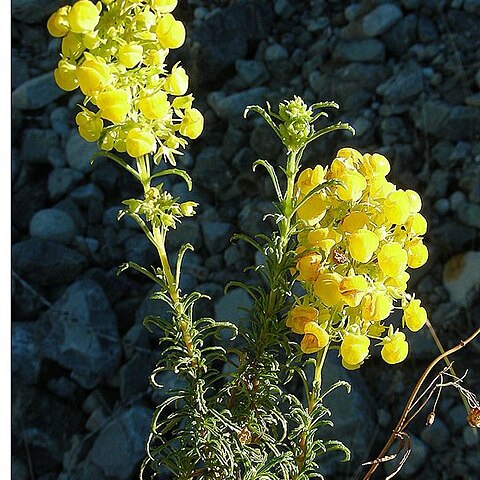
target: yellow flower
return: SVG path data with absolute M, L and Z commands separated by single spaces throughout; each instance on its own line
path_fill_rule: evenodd
M 407 283 L 410 277 L 410 275 L 406 272 L 401 272 L 398 276 L 391 278 L 386 279 L 384 283 L 385 286 L 391 288 L 398 294 L 404 292 L 407 288 Z
M 375 200 L 384 199 L 391 193 L 395 190 L 395 185 L 388 181 L 383 177 L 374 177 L 369 181 L 368 192 L 370 197 Z
M 167 13 L 162 16 L 157 24 L 155 32 L 158 40 L 163 48 L 175 49 L 181 47 L 185 40 L 186 35 L 185 28 L 182 22 L 175 19 L 171 13 Z
M 377 256 L 379 267 L 386 276 L 391 277 L 396 277 L 405 271 L 407 264 L 407 260 L 408 256 L 407 253 L 398 242 L 390 242 L 392 243 L 387 243 L 382 246 Z
M 300 196 L 304 196 L 310 192 L 314 188 L 323 183 L 325 175 L 325 171 L 321 165 L 317 165 L 314 169 L 308 168 L 302 171 L 299 175 L 295 185 L 295 189 L 299 192 Z
M 375 290 L 373 292 L 365 295 L 362 302 L 362 319 L 369 321 L 374 321 L 378 322 L 385 319 L 389 316 L 393 306 L 392 299 L 385 291 Z
M 70 28 L 67 17 L 72 6 L 68 5 L 60 8 L 52 14 L 49 18 L 47 22 L 47 28 L 51 36 L 56 37 L 63 37 L 69 32 Z
M 363 212 L 359 211 L 355 211 L 350 213 L 342 219 L 341 223 L 341 227 L 342 231 L 350 233 L 354 233 L 355 231 L 367 226 L 369 223 L 369 218 L 367 214 Z
M 381 356 L 386 363 L 392 364 L 396 364 L 402 362 L 408 356 L 409 346 L 405 338 L 405 334 L 402 332 L 398 332 L 385 339 L 381 352 Z
M 81 56 L 81 55 L 85 49 L 85 46 L 82 39 L 82 36 L 75 33 L 69 32 L 62 40 L 61 48 L 63 56 L 72 59 L 76 59 Z
M 392 224 L 404 224 L 410 214 L 410 202 L 409 197 L 405 191 L 401 190 L 396 190 L 398 191 L 391 192 L 384 201 L 384 211 L 385 215 Z
M 425 324 L 427 320 L 427 313 L 424 307 L 421 306 L 421 301 L 418 299 L 412 299 L 409 303 L 404 309 L 404 313 L 402 319 L 403 323 L 413 332 L 420 330 Z
M 174 98 L 172 102 L 172 106 L 174 109 L 185 110 L 186 110 L 192 107 L 193 101 L 194 100 L 192 95 L 185 95 L 187 96 L 182 96 Z
M 410 209 L 411 213 L 417 213 L 421 210 L 422 204 L 421 198 L 419 194 L 416 191 L 412 190 L 406 190 L 405 192 L 407 195 L 409 199 L 410 205 Z
M 428 249 L 423 243 L 421 239 L 414 239 L 406 244 L 408 259 L 407 263 L 409 267 L 414 268 L 418 268 L 424 265 L 428 259 Z
M 419 213 L 415 213 L 410 215 L 405 224 L 405 226 L 408 232 L 420 236 L 425 234 L 427 230 L 427 222 L 424 216 Z
M 143 130 L 139 128 L 134 128 L 128 132 L 126 139 L 126 150 L 129 155 L 134 158 L 138 158 L 151 152 L 155 151 L 156 146 L 156 142 L 155 137 L 151 132 Z
M 356 366 L 363 362 L 367 356 L 369 352 L 370 340 L 367 336 L 363 335 L 352 334 L 348 333 L 345 337 L 342 342 L 340 348 L 340 354 L 343 360 L 347 365 L 352 366 Z
M 183 95 L 187 92 L 189 84 L 189 79 L 187 73 L 183 67 L 174 67 L 171 74 L 168 75 L 165 80 L 164 88 L 167 93 L 178 96 Z
M 128 68 L 132 68 L 142 62 L 143 56 L 143 46 L 136 44 L 130 43 L 125 45 L 121 45 L 118 50 L 118 58 L 121 64 Z
M 176 7 L 178 2 L 177 0 L 152 0 L 152 6 L 158 13 L 163 14 L 172 12 Z
M 122 89 L 113 89 L 115 90 L 106 91 L 99 94 L 96 98 L 97 105 L 100 110 L 100 116 L 116 124 L 124 122 L 131 107 L 131 99 L 129 91 Z
M 302 340 L 300 345 L 302 352 L 308 354 L 317 352 L 327 346 L 329 342 L 329 336 L 325 329 L 320 326 L 315 322 L 309 322 L 305 325 L 304 330 L 305 334 Z
M 98 140 L 103 130 L 103 120 L 91 112 L 82 111 L 76 115 L 75 119 L 78 126 L 79 133 L 81 137 L 90 142 Z
M 80 0 L 73 4 L 73 5 L 67 16 L 71 31 L 75 33 L 83 34 L 94 30 L 99 21 L 100 15 L 99 11 L 95 5 L 88 0 Z
M 357 150 L 350 147 L 346 147 L 339 150 L 338 151 L 336 155 L 336 158 L 341 158 L 346 159 L 349 165 L 352 166 L 357 165 L 362 159 L 362 154 L 358 151 Z
M 138 106 L 142 114 L 148 119 L 162 119 L 166 116 L 170 109 L 170 104 L 167 98 L 167 94 L 163 91 L 158 92 L 153 94 L 145 97 L 140 98 L 138 102 Z
M 340 199 L 346 201 L 355 201 L 359 200 L 361 196 L 367 185 L 365 178 L 358 172 L 353 170 L 347 170 L 339 177 L 336 178 L 344 184 L 337 187 L 337 194 Z
M 325 215 L 327 207 L 327 202 L 325 197 L 320 193 L 313 195 L 304 202 L 297 211 L 297 217 L 301 220 L 305 221 L 309 225 L 313 225 L 319 222 Z
M 204 118 L 202 114 L 198 109 L 194 108 L 190 108 L 185 111 L 180 126 L 179 131 L 182 135 L 187 137 L 193 139 L 197 138 L 202 132 L 204 127 Z
M 110 83 L 111 79 L 109 66 L 105 63 L 95 58 L 87 58 L 77 69 L 77 77 L 80 88 L 85 95 L 90 96 L 96 95 L 98 93 L 106 86 Z
M 54 77 L 57 84 L 60 88 L 66 91 L 70 91 L 74 90 L 78 87 L 78 83 L 76 75 L 76 64 L 71 62 L 66 59 L 61 59 L 58 63 L 58 67 L 54 71 Z
M 374 253 L 377 249 L 379 245 L 379 240 L 377 235 L 373 232 L 363 228 L 358 230 L 350 236 L 349 243 L 349 252 L 353 259 L 363 263 L 370 261 Z
M 313 252 L 302 256 L 297 262 L 296 267 L 299 272 L 297 279 L 299 281 L 310 282 L 314 282 L 317 278 L 319 274 L 321 265 L 323 258 L 320 254 Z
M 198 205 L 198 202 L 188 201 L 180 204 L 180 207 L 182 215 L 185 216 L 189 217 L 194 215 L 195 213 L 195 209 Z
M 368 179 L 376 177 L 385 177 L 390 171 L 390 164 L 387 158 L 382 155 L 377 153 L 371 154 L 367 154 L 369 153 L 363 155 L 360 162 L 359 171 Z
M 348 305 L 352 307 L 355 307 L 359 305 L 368 287 L 368 283 L 363 275 L 350 275 L 343 278 L 340 283 L 338 288 L 341 295 L 343 301 Z
M 318 316 L 318 310 L 311 306 L 295 305 L 289 312 L 286 321 L 286 326 L 292 329 L 293 332 L 299 334 L 304 334 L 305 325 L 316 320 Z
M 82 41 L 86 49 L 92 50 L 96 48 L 101 44 L 101 40 L 98 35 L 98 31 L 93 31 L 82 35 Z
M 324 252 L 327 257 L 329 253 L 333 246 L 341 240 L 342 236 L 330 228 L 317 228 L 308 232 L 307 238 L 309 245 L 319 248 L 324 251 Z
M 342 276 L 337 273 L 323 273 L 319 274 L 314 284 L 314 293 L 325 305 L 329 307 L 343 301 L 343 298 L 339 288 L 340 283 L 342 280 Z

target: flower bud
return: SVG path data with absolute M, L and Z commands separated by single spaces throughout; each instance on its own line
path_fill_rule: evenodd
M 427 313 L 424 307 L 421 306 L 421 301 L 418 299 L 412 299 L 409 303 L 404 309 L 402 320 L 413 333 L 421 329 L 425 324 L 427 320 Z
M 60 88 L 66 91 L 73 91 L 78 87 L 78 83 L 76 75 L 76 64 L 71 62 L 66 59 L 61 59 L 58 64 L 58 67 L 54 71 L 54 77 L 57 84 Z
M 181 215 L 189 217 L 195 215 L 195 211 L 194 209 L 198 206 L 198 202 L 188 201 L 180 204 Z
M 131 43 L 131 44 L 122 45 L 119 47 L 117 55 L 120 62 L 123 65 L 127 68 L 132 68 L 136 66 L 143 61 L 143 47 L 140 45 Z
M 381 356 L 386 363 L 392 364 L 396 364 L 402 362 L 408 356 L 409 346 L 405 338 L 405 334 L 402 332 L 398 332 L 385 339 L 381 352 Z
M 299 334 L 305 334 L 305 325 L 310 322 L 314 322 L 318 316 L 318 310 L 311 306 L 295 305 L 289 312 L 286 321 L 286 326 L 292 329 L 293 332 Z
M 320 326 L 315 322 L 308 322 L 303 329 L 305 334 L 301 342 L 300 347 L 303 353 L 309 354 L 317 352 L 327 346 L 329 342 L 329 336 L 325 329 Z
M 370 340 L 367 336 L 354 334 L 349 333 L 345 337 L 342 342 L 340 348 L 340 354 L 343 360 L 347 365 L 354 366 L 358 365 L 365 360 L 369 352 Z
M 167 76 L 165 80 L 164 88 L 167 93 L 178 96 L 183 95 L 187 92 L 189 83 L 189 79 L 184 68 L 182 67 L 175 67 L 172 71 L 172 73 Z
M 50 16 L 47 22 L 47 28 L 51 36 L 59 38 L 59 37 L 63 37 L 69 32 L 70 28 L 69 23 L 67 17 L 72 6 L 68 5 L 60 8 Z
M 148 119 L 162 119 L 166 116 L 170 109 L 170 104 L 167 98 L 167 94 L 162 91 L 153 94 L 152 95 L 140 98 L 138 102 L 138 106 L 142 114 Z
M 408 257 L 407 265 L 411 268 L 418 268 L 424 265 L 428 259 L 428 250 L 426 246 L 422 243 L 421 239 L 416 239 L 407 243 L 406 246 Z
M 73 4 L 73 5 L 67 16 L 71 31 L 75 33 L 83 34 L 94 30 L 99 21 L 100 13 L 95 4 L 88 0 L 80 0 Z
M 115 89 L 113 90 L 103 92 L 97 95 L 96 99 L 97 105 L 100 110 L 100 116 L 116 124 L 124 122 L 131 107 L 131 100 L 129 91 L 122 89 Z
M 82 111 L 76 115 L 75 119 L 78 126 L 78 129 L 80 136 L 89 142 L 93 142 L 98 140 L 103 130 L 103 120 L 91 112 Z
M 126 139 L 126 150 L 129 155 L 134 158 L 138 158 L 151 152 L 155 151 L 156 145 L 156 141 L 154 136 L 151 132 L 143 130 L 139 128 L 134 128 L 128 132 Z
M 167 13 L 162 16 L 157 24 L 155 32 L 159 42 L 163 48 L 175 49 L 181 47 L 185 41 L 186 33 L 185 28 L 182 22 L 175 19 L 171 13 Z

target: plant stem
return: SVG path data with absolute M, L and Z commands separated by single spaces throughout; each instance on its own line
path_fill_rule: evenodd
M 393 430 L 387 442 L 363 478 L 363 480 L 369 480 L 387 453 L 397 437 L 404 429 L 408 422 L 407 416 L 415 399 L 427 377 L 436 364 L 448 356 L 463 348 L 480 334 L 480 327 L 471 335 L 465 340 L 462 341 L 454 347 L 436 357 L 425 370 L 416 384 L 409 398 L 401 416 L 396 426 Z

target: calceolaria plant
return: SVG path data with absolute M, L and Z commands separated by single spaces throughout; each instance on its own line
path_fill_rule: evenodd
M 386 363 L 395 364 L 405 359 L 409 349 L 403 329 L 417 331 L 426 323 L 426 312 L 418 298 L 407 292 L 408 268 L 418 268 L 426 262 L 429 253 L 422 242 L 428 224 L 421 214 L 421 199 L 415 191 L 398 189 L 386 177 L 390 170 L 388 159 L 377 153 L 361 153 L 351 148 L 340 149 L 328 167 L 302 168 L 302 156 L 309 143 L 332 131 L 354 129 L 344 122 L 318 128 L 328 109 L 339 107 L 332 101 L 307 106 L 300 97 L 280 103 L 278 111 L 253 105 L 246 110 L 261 115 L 284 144 L 285 162 L 276 166 L 264 159 L 255 161 L 254 168 L 263 166 L 272 180 L 276 196 L 274 216 L 276 226 L 272 235 L 236 236 L 260 251 L 265 261 L 255 269 L 259 277 L 258 285 L 231 284 L 245 289 L 254 300 L 248 313 L 249 327 L 241 331 L 233 324 L 195 316 L 195 303 L 204 296 L 198 292 L 184 292 L 179 288 L 183 259 L 193 247 L 187 243 L 179 249 L 172 264 L 166 249 L 166 237 L 184 217 L 192 217 L 199 205 L 172 196 L 160 181 L 164 175 L 179 175 L 192 187 L 188 172 L 175 167 L 183 146 L 203 133 L 203 115 L 194 107 L 187 72 L 179 63 L 168 67 L 168 51 L 181 47 L 185 40 L 185 26 L 173 15 L 178 0 L 106 0 L 95 4 L 88 0 L 80 0 L 55 12 L 48 21 L 48 32 L 62 39 L 62 56 L 54 73 L 57 84 L 68 92 L 79 88 L 85 97 L 76 117 L 79 133 L 85 140 L 98 143 L 99 155 L 111 159 L 133 176 L 140 186 L 137 198 L 125 199 L 119 217 L 133 217 L 158 254 L 158 264 L 152 267 L 126 262 L 119 271 L 132 268 L 148 277 L 159 288 L 152 297 L 169 305 L 169 318 L 150 315 L 143 322 L 150 331 L 159 331 L 159 361 L 150 378 L 153 386 L 160 389 L 162 373 L 170 372 L 178 376 L 178 388 L 169 392 L 154 413 L 141 472 L 141 478 L 164 478 L 166 468 L 175 479 L 265 479 L 304 480 L 321 477 L 321 455 L 331 450 L 342 450 L 348 460 L 349 451 L 340 441 L 326 440 L 329 410 L 322 403 L 327 394 L 342 383 L 322 385 L 322 371 L 328 351 L 335 350 L 344 368 L 358 369 L 377 346 Z M 296 396 L 289 392 L 287 383 L 296 378 L 305 390 Z M 394 308 L 404 311 L 399 324 L 388 319 Z M 219 334 L 222 329 L 230 330 L 231 335 Z

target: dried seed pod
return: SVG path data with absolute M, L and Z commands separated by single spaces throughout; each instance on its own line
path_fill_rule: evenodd
M 480 406 L 475 406 L 477 407 L 472 408 L 468 414 L 467 416 L 467 420 L 470 426 L 476 428 L 480 428 Z

